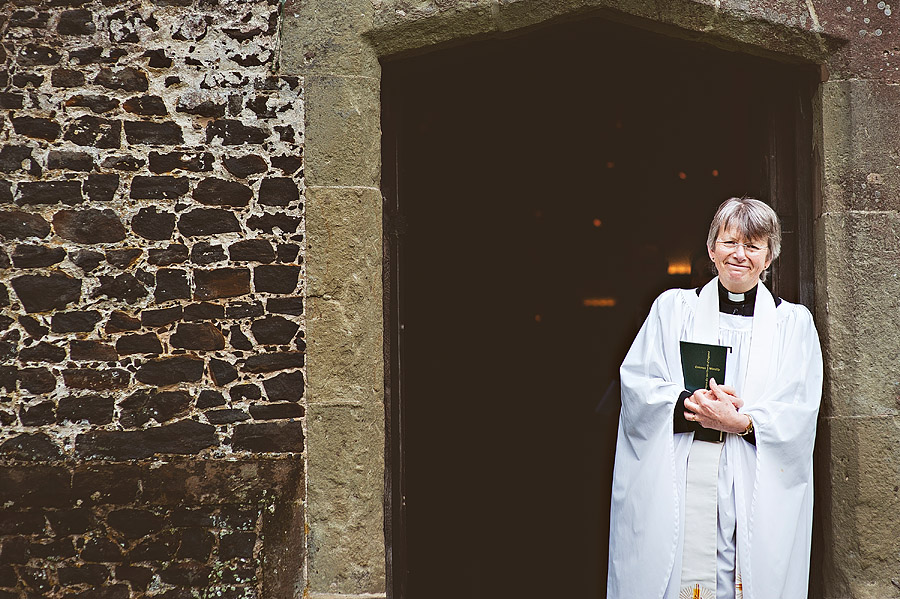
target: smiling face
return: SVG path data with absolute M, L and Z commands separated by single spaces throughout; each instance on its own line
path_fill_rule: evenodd
M 713 247 L 708 248 L 710 257 L 715 264 L 720 281 L 725 288 L 733 293 L 743 293 L 753 288 L 760 281 L 760 276 L 771 263 L 766 239 L 759 239 L 751 240 L 744 238 L 733 226 L 726 229 L 720 229 Z M 749 251 L 742 245 L 730 248 L 724 242 L 734 242 L 742 244 L 751 244 L 762 249 L 757 252 Z

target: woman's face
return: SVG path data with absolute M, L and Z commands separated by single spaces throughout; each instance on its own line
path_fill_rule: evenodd
M 726 289 L 734 293 L 743 293 L 753 288 L 759 281 L 760 275 L 771 263 L 766 239 L 748 240 L 733 228 L 720 229 L 713 248 L 708 248 L 709 254 L 717 269 L 720 281 Z M 756 251 L 746 249 L 748 244 L 762 249 Z M 741 244 L 734 247 L 728 247 L 733 243 Z

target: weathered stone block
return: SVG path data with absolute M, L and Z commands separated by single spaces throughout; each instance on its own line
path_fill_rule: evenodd
M 282 298 L 269 298 L 266 302 L 266 308 L 267 312 L 275 314 L 284 314 L 298 316 L 303 314 L 303 297 L 284 297 Z
M 156 272 L 156 285 L 154 293 L 155 301 L 159 303 L 174 299 L 189 299 L 191 294 L 187 271 L 176 269 L 163 268 Z
M 114 398 L 95 395 L 71 396 L 60 399 L 56 412 L 58 424 L 66 421 L 77 422 L 84 420 L 94 425 L 104 425 L 112 422 L 114 411 Z
M 84 332 L 92 332 L 101 318 L 101 314 L 97 311 L 92 310 L 88 311 L 82 311 L 60 312 L 53 314 L 51 322 L 51 331 L 57 333 Z
M 293 174 L 301 168 L 303 164 L 302 157 L 298 156 L 282 155 L 278 156 L 272 156 L 270 159 L 272 166 L 281 170 L 285 175 L 289 175 Z
M 108 562 L 113 563 L 120 562 L 123 556 L 122 549 L 117 543 L 105 538 L 92 538 L 87 541 L 81 553 L 81 558 L 87 562 Z
M 194 270 L 194 298 L 201 300 L 220 298 L 235 297 L 250 293 L 250 270 L 243 268 L 222 268 L 209 270 Z
M 225 345 L 225 341 L 224 336 L 216 326 L 208 323 L 179 323 L 176 331 L 169 340 L 172 346 L 178 348 L 209 351 L 224 349 Z
M 220 234 L 230 232 L 237 232 L 241 230 L 239 222 L 232 212 L 221 209 L 195 209 L 183 214 L 178 221 L 178 230 L 184 235 L 188 237 Z
M 27 161 L 33 162 L 32 155 L 34 148 L 23 145 L 4 145 L 0 150 L 0 172 L 10 173 L 23 170 L 23 163 Z
M 66 255 L 65 249 L 60 247 L 51 247 L 39 245 L 19 244 L 15 246 L 11 256 L 13 265 L 17 268 L 38 268 L 50 266 L 58 263 L 65 259 Z
M 18 210 L 5 210 L 0 212 L 0 234 L 6 239 L 26 239 L 30 237 L 45 238 L 50 232 L 50 224 L 40 214 L 34 214 Z
M 100 210 L 91 208 L 82 210 L 60 210 L 53 215 L 53 230 L 62 238 L 81 243 L 109 243 L 120 241 L 126 237 L 125 229 L 115 212 L 109 209 Z
M 134 265 L 143 252 L 140 248 L 123 248 L 121 249 L 110 249 L 105 252 L 106 261 L 110 264 L 121 269 L 127 269 Z
M 175 228 L 176 216 L 174 213 L 164 212 L 158 212 L 155 206 L 141 208 L 131 221 L 131 227 L 134 232 L 145 239 L 156 240 L 166 240 L 170 239 Z
M 260 187 L 258 200 L 261 205 L 278 206 L 287 206 L 300 200 L 300 195 L 298 186 L 291 178 L 267 178 L 262 181 Z
M 168 325 L 181 319 L 183 314 L 183 309 L 181 305 L 168 308 L 153 310 L 144 310 L 141 314 L 141 325 L 148 327 L 162 327 Z
M 91 250 L 76 250 L 69 256 L 72 262 L 86 273 L 90 272 L 97 268 L 104 259 L 104 254 Z
M 225 260 L 226 256 L 222 245 L 205 242 L 198 242 L 191 247 L 190 258 L 193 263 L 201 265 L 211 264 Z
M 225 168 L 233 175 L 240 178 L 245 178 L 251 175 L 265 172 L 268 170 L 268 166 L 263 158 L 257 155 L 250 155 L 235 157 L 226 157 L 223 161 Z
M 135 318 L 121 311 L 114 311 L 111 314 L 105 326 L 105 330 L 108 334 L 120 332 L 137 330 L 141 327 L 141 323 L 140 319 Z
M 125 121 L 125 130 L 126 140 L 131 144 L 142 144 L 155 146 L 178 145 L 184 143 L 182 131 L 178 123 L 170 122 Z
M 148 290 L 135 276 L 130 273 L 124 273 L 114 277 L 102 275 L 99 277 L 100 285 L 94 291 L 94 297 L 100 297 L 104 295 L 130 303 L 135 303 L 147 295 Z
M 161 342 L 155 333 L 145 333 L 147 334 L 124 335 L 116 341 L 115 350 L 119 355 L 148 354 L 161 354 L 163 350 Z
M 238 378 L 238 374 L 237 370 L 233 365 L 226 361 L 213 358 L 209 363 L 209 369 L 212 380 L 216 385 L 220 387 L 224 386 Z
M 230 302 L 226 307 L 226 318 L 231 319 L 251 318 L 261 316 L 265 313 L 262 302 Z
M 151 265 L 166 266 L 185 262 L 187 260 L 189 253 L 187 246 L 180 244 L 171 244 L 163 249 L 149 249 L 148 261 Z M 172 228 L 174 231 L 174 215 L 172 215 Z M 169 236 L 172 236 L 170 231 Z
M 259 404 L 251 405 L 249 409 L 251 415 L 254 420 L 274 420 L 300 418 L 304 416 L 305 411 L 303 407 L 295 403 L 278 403 L 274 404 Z
M 262 373 L 303 367 L 304 363 L 304 354 L 300 352 L 287 351 L 289 352 L 261 353 L 249 356 L 246 360 L 242 369 L 247 372 L 256 373 Z
M 93 82 L 109 89 L 137 92 L 143 92 L 148 90 L 148 78 L 146 73 L 141 70 L 130 67 L 126 67 L 114 71 L 108 67 L 103 67 Z
M 72 389 L 85 389 L 97 391 L 112 390 L 124 388 L 130 384 L 131 380 L 131 376 L 128 371 L 121 369 L 103 369 L 105 370 L 71 368 L 63 370 L 63 376 L 66 386 Z
M 116 579 L 123 580 L 129 582 L 134 589 L 141 591 L 146 591 L 153 577 L 154 573 L 152 569 L 140 566 L 120 565 L 116 565 L 115 572 Z
M 209 177 L 199 182 L 193 193 L 194 200 L 202 204 L 214 206 L 220 206 L 243 207 L 248 205 L 253 194 L 250 188 L 238 182 L 224 180 L 213 177 Z
M 196 321 L 221 319 L 225 317 L 225 307 L 219 304 L 215 304 L 208 302 L 201 302 L 188 305 L 184 307 L 184 320 L 189 321 Z
M 53 87 L 64 88 L 70 88 L 83 86 L 85 83 L 85 75 L 80 71 L 70 69 L 58 68 L 52 71 L 51 76 L 51 83 Z
M 119 359 L 114 347 L 100 341 L 94 340 L 82 340 L 74 339 L 69 342 L 70 354 L 71 359 L 77 361 L 114 361 Z
M 121 135 L 122 125 L 121 121 L 104 119 L 98 117 L 87 115 L 74 120 L 67 128 L 64 139 L 81 146 L 105 149 L 119 148 L 121 144 Z
M 166 116 L 168 111 L 163 100 L 160 96 L 152 95 L 146 95 L 142 96 L 137 96 L 130 98 L 123 103 L 123 108 L 128 112 L 144 116 Z
M 66 349 L 43 341 L 35 345 L 23 348 L 19 351 L 19 360 L 23 362 L 41 362 L 58 363 L 65 359 L 66 355 Z
M 65 105 L 76 107 L 86 107 L 96 114 L 100 114 L 112 111 L 119 107 L 119 101 L 115 99 L 100 95 L 86 95 L 78 94 L 66 100 Z
M 19 315 L 18 320 L 19 323 L 28 335 L 35 339 L 40 339 L 49 332 L 49 327 L 43 326 L 40 321 L 33 317 L 24 315 Z
M 137 431 L 94 431 L 76 436 L 76 454 L 85 458 L 141 459 L 157 454 L 195 454 L 218 443 L 214 426 L 190 420 L 183 420 L 175 423 Z M 174 547 L 172 552 L 157 558 L 145 556 L 143 550 L 136 552 L 141 554 L 148 559 L 170 559 L 174 553 Z M 137 560 L 137 556 L 132 554 L 131 558 Z M 119 561 L 115 559 L 99 561 Z
M 275 252 L 270 242 L 264 239 L 250 239 L 237 242 L 230 245 L 228 249 L 229 256 L 232 261 L 252 261 L 266 263 L 275 261 Z
M 187 178 L 168 176 L 137 176 L 132 181 L 130 193 L 130 197 L 134 199 L 168 199 L 180 197 L 188 192 L 190 182 Z
M 212 170 L 214 162 L 214 158 L 212 154 L 208 152 L 172 152 L 164 154 L 156 152 L 151 152 L 149 156 L 149 167 L 151 171 L 155 173 L 164 173 L 178 170 L 182 170 L 194 172 L 203 172 Z
M 223 535 L 220 541 L 220 546 L 219 551 L 220 559 L 226 560 L 236 558 L 253 558 L 253 550 L 257 537 L 255 533 L 251 532 L 236 532 Z M 253 425 L 243 425 L 237 428 L 242 428 Z
M 83 200 L 81 185 L 78 181 L 37 181 L 35 182 L 23 182 L 18 185 L 18 196 L 16 202 L 21 205 L 33 205 L 62 203 L 69 205 L 80 204 Z
M 235 385 L 229 390 L 229 394 L 233 402 L 245 401 L 246 400 L 254 401 L 259 399 L 262 397 L 262 393 L 259 387 L 254 384 L 238 384 L 240 385 Z
M 235 425 L 231 441 L 233 449 L 241 451 L 288 453 L 302 453 L 304 445 L 304 435 L 301 421 L 288 421 L 286 422 L 272 422 Z M 220 553 L 225 554 L 220 547 Z
M 196 404 L 198 409 L 203 409 L 211 407 L 214 407 L 226 404 L 227 402 L 221 392 L 213 390 L 203 390 L 199 395 Z
M 62 35 L 90 35 L 96 32 L 96 28 L 93 21 L 92 11 L 85 9 L 78 9 L 74 10 L 68 10 L 61 13 L 57 28 L 58 33 Z
M 23 116 L 21 117 L 14 117 L 10 119 L 17 134 L 33 138 L 42 139 L 52 141 L 58 138 L 61 131 L 59 124 L 52 120 L 45 118 L 29 117 Z
M 112 201 L 118 189 L 119 181 L 119 176 L 115 174 L 92 174 L 87 177 L 83 184 L 83 190 L 90 200 L 96 202 L 107 202 Z
M 254 267 L 253 279 L 256 291 L 285 294 L 295 293 L 299 277 L 301 267 L 284 265 L 263 265 Z
M 251 326 L 251 332 L 258 343 L 265 345 L 282 345 L 290 343 L 290 342 L 299 329 L 299 325 L 281 316 L 270 316 L 253 322 Z
M 301 401 L 305 387 L 303 376 L 299 370 L 295 372 L 283 373 L 267 379 L 263 383 L 268 401 Z
M 62 273 L 51 273 L 47 275 L 25 275 L 14 278 L 11 282 L 16 294 L 26 311 L 30 313 L 50 311 L 56 309 L 64 309 L 69 303 L 78 301 L 81 296 L 81 281 Z
M 237 409 L 222 409 L 218 410 L 211 410 L 204 413 L 209 423 L 218 425 L 229 424 L 242 421 L 249 420 L 251 416 L 244 411 Z
M 61 449 L 45 433 L 22 433 L 8 439 L 0 445 L 0 455 L 7 459 L 32 461 L 49 460 L 59 459 L 62 455 Z
M 241 350 L 250 350 L 254 349 L 254 345 L 243 332 L 238 325 L 233 325 L 229 331 L 229 342 L 234 349 Z
M 276 230 L 286 233 L 295 233 L 301 221 L 301 217 L 296 217 L 283 214 L 265 214 L 261 216 L 252 216 L 247 220 L 247 224 L 251 229 L 265 232 L 271 234 Z
M 144 383 L 159 386 L 166 386 L 176 384 L 180 382 L 196 382 L 202 379 L 204 367 L 204 361 L 198 358 L 187 356 L 170 357 L 146 362 L 138 370 L 135 376 L 137 380 Z
M 82 152 L 61 151 L 51 150 L 48 155 L 47 167 L 50 169 L 60 169 L 87 172 L 93 170 L 94 166 L 93 160 L 90 154 Z
M 57 573 L 60 584 L 64 586 L 82 584 L 94 587 L 99 586 L 109 580 L 110 576 L 110 571 L 106 566 L 99 564 L 85 564 L 77 566 L 67 566 L 58 568 Z
M 206 133 L 207 143 L 211 143 L 217 138 L 221 138 L 223 145 L 262 144 L 268 139 L 268 132 L 261 128 L 243 124 L 241 121 L 232 119 L 223 119 L 210 122 L 207 126 Z

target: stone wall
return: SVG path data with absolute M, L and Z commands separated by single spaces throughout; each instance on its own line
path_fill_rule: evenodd
M 279 0 L 18 0 L 0 5 L 0 237 L 0 392 L 0 597 L 295 596 L 303 586 L 305 434 L 303 92 L 298 77 L 278 76 L 280 9 Z M 262 565 L 284 562 L 275 574 Z

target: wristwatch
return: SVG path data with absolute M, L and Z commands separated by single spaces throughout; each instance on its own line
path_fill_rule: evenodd
M 746 429 L 742 432 L 737 434 L 740 436 L 745 436 L 749 434 L 754 431 L 753 430 L 754 426 L 752 418 L 753 417 L 748 414 L 744 414 L 748 417 L 749 422 Z

